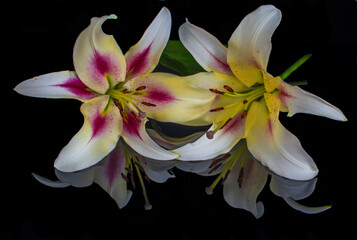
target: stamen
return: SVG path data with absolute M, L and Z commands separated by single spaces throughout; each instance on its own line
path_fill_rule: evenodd
M 208 173 L 209 174 L 213 173 L 213 172 L 219 168 L 222 164 L 223 163 L 219 163 L 216 165 L 211 169 L 210 170 Z
M 238 178 L 238 182 L 239 188 L 242 188 L 243 181 L 244 177 L 243 179 L 244 175 L 244 169 L 243 166 L 240 170 Z
M 218 94 L 224 95 L 225 93 L 220 91 L 216 89 L 208 89 L 212 92 Z
M 223 157 L 216 159 L 212 160 L 212 162 L 209 167 L 210 168 L 225 160 L 231 156 L 228 152 L 227 155 L 226 153 Z
M 244 101 L 243 99 L 243 104 L 247 104 L 248 102 L 249 101 L 245 99 Z
M 232 118 L 229 118 L 221 127 L 220 129 L 222 129 L 227 126 L 230 122 L 231 120 L 232 122 Z
M 149 201 L 146 190 L 140 170 L 142 169 L 143 172 L 145 172 L 143 168 L 139 163 L 137 158 L 134 155 L 133 162 L 134 160 L 134 165 L 136 169 L 139 179 L 142 189 L 143 194 L 145 201 L 144 209 L 147 210 L 151 210 L 152 208 L 152 206 Z
M 230 170 L 228 170 L 224 176 L 221 182 L 222 186 L 224 184 L 227 179 L 228 175 L 230 174 Z
M 133 174 L 133 172 L 131 168 L 127 167 L 125 167 L 125 169 L 128 173 Z
M 247 110 L 243 111 L 243 112 L 241 116 L 242 119 L 246 117 L 247 117 Z
M 129 183 L 129 180 L 125 174 L 121 173 L 122 178 L 128 183 Z
M 152 107 L 156 107 L 156 105 L 148 102 L 142 102 L 140 103 L 146 106 Z
M 213 193 L 213 189 L 211 187 L 207 187 L 206 186 L 205 191 L 207 195 L 212 195 Z
M 135 112 L 131 111 L 130 110 L 131 113 L 138 122 L 141 122 L 141 119 L 140 118 Z
M 212 109 L 211 108 L 210 112 L 216 112 L 224 110 L 224 107 L 220 107 Z
M 228 91 L 232 93 L 235 91 L 229 86 L 227 85 L 224 85 L 224 88 Z
M 131 183 L 133 187 L 133 189 L 136 189 L 136 184 L 134 178 L 134 174 L 130 174 L 130 177 Z
M 139 91 L 146 89 L 146 86 L 140 86 L 134 90 Z
M 121 92 L 125 94 L 129 92 L 127 89 L 125 89 Z

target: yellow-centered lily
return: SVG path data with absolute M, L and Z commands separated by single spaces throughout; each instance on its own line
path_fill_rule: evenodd
M 227 48 L 216 38 L 204 30 L 188 22 L 184 23 L 179 30 L 180 40 L 201 66 L 207 71 L 220 76 L 222 80 L 217 85 L 206 90 L 217 96 L 210 110 L 204 117 L 207 121 L 211 120 L 213 124 L 206 134 L 195 142 L 174 150 L 181 155 L 180 160 L 199 160 L 210 159 L 230 151 L 236 143 L 246 137 L 248 149 L 258 161 L 280 176 L 297 180 L 304 180 L 313 178 L 319 172 L 312 159 L 303 149 L 298 139 L 281 124 L 278 118 L 280 111 L 287 111 L 289 116 L 299 113 L 308 113 L 327 117 L 333 119 L 343 121 L 347 120 L 340 110 L 322 99 L 297 87 L 284 82 L 280 77 L 274 77 L 267 72 L 267 66 L 271 48 L 271 37 L 281 20 L 281 12 L 272 5 L 263 5 L 245 17 L 230 38 Z M 236 86 L 229 85 L 232 81 L 236 81 Z
M 80 130 L 63 149 L 60 153 L 54 164 L 57 169 L 64 172 L 71 172 L 81 170 L 96 164 L 114 149 L 121 136 L 130 147 L 143 156 L 159 160 L 175 159 L 177 155 L 160 147 L 149 137 L 145 130 L 146 117 L 154 117 L 158 114 L 158 118 L 173 121 L 177 113 L 172 110 L 173 116 L 166 110 L 174 107 L 193 112 L 197 111 L 198 105 L 204 103 L 204 111 L 208 110 L 206 100 L 192 102 L 187 100 L 184 95 L 178 96 L 178 91 L 186 88 L 175 89 L 171 86 L 175 84 L 180 85 L 184 84 L 178 76 L 157 73 L 151 74 L 158 63 L 160 56 L 168 41 L 171 25 L 171 16 L 168 9 L 163 8 L 136 45 L 130 48 L 124 56 L 113 36 L 105 34 L 100 26 L 108 19 L 117 19 L 115 15 L 106 16 L 92 19 L 90 24 L 79 36 L 74 46 L 73 59 L 75 71 L 68 71 L 56 72 L 39 76 L 23 82 L 16 86 L 15 91 L 26 96 L 50 98 L 73 98 L 82 101 L 81 111 L 84 117 L 84 125 Z M 185 119 L 190 122 L 190 117 Z M 206 95 L 212 100 L 212 96 Z M 194 95 L 196 90 L 192 90 Z

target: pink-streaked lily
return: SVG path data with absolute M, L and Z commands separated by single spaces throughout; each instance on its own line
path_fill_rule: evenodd
M 281 12 L 272 5 L 263 5 L 245 17 L 230 38 L 227 48 L 216 38 L 204 30 L 188 22 L 184 23 L 179 30 L 180 40 L 201 66 L 206 70 L 220 75 L 223 80 L 215 86 L 205 89 L 217 97 L 209 112 L 205 115 L 205 119 L 211 119 L 213 124 L 207 133 L 195 142 L 174 150 L 181 156 L 179 160 L 199 160 L 210 159 L 221 154 L 229 152 L 236 143 L 245 137 L 249 150 L 258 161 L 280 176 L 296 180 L 305 180 L 313 178 L 318 172 L 317 167 L 309 155 L 305 152 L 297 138 L 282 126 L 278 118 L 280 111 L 287 111 L 289 116 L 299 113 L 307 113 L 322 116 L 341 121 L 348 120 L 339 109 L 320 98 L 297 87 L 284 82 L 280 77 L 274 77 L 267 72 L 267 66 L 271 49 L 271 38 L 281 19 Z M 230 85 L 232 78 L 243 86 L 237 88 Z
M 107 192 L 116 202 L 119 208 L 125 207 L 128 203 L 132 195 L 132 191 L 128 189 L 127 184 L 131 182 L 132 187 L 136 189 L 136 184 L 134 178 L 134 174 L 137 174 L 142 189 L 145 202 L 145 209 L 150 211 L 151 207 L 147 194 L 144 182 L 144 179 L 160 183 L 166 182 L 170 178 L 175 177 L 168 172 L 166 167 L 160 167 L 160 163 L 166 163 L 166 161 L 156 161 L 140 156 L 129 148 L 123 141 L 119 141 L 117 145 L 111 153 L 107 155 L 104 159 L 94 166 L 88 168 L 77 172 L 61 172 L 55 169 L 55 173 L 59 181 L 53 181 L 35 174 L 33 174 L 36 179 L 43 184 L 51 187 L 60 188 L 72 186 L 77 187 L 89 187 L 93 182 L 97 184 Z
M 120 136 L 136 151 L 144 156 L 161 160 L 175 159 L 177 155 L 165 150 L 152 141 L 145 130 L 146 114 L 140 109 L 144 106 L 151 108 L 151 112 L 160 111 L 161 106 L 176 100 L 169 89 L 158 82 L 145 81 L 145 85 L 140 85 L 131 90 L 125 87 L 139 76 L 148 75 L 157 65 L 162 52 L 165 47 L 169 37 L 171 25 L 171 16 L 168 9 L 163 8 L 145 32 L 142 38 L 124 56 L 113 36 L 105 34 L 100 26 L 108 19 L 117 19 L 115 15 L 105 16 L 92 19 L 90 24 L 79 36 L 74 46 L 73 59 L 75 71 L 68 71 L 56 72 L 39 76 L 23 82 L 16 86 L 15 91 L 26 96 L 50 98 L 73 98 L 82 101 L 81 111 L 84 117 L 84 124 L 80 130 L 63 149 L 60 153 L 54 164 L 57 169 L 64 172 L 72 172 L 87 168 L 97 163 L 115 148 Z M 139 99 L 145 97 L 145 101 Z

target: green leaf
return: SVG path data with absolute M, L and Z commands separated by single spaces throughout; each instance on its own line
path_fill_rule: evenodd
M 205 71 L 196 61 L 180 41 L 174 40 L 169 40 L 164 50 L 160 59 L 160 64 L 174 71 L 183 76 L 191 75 L 196 73 Z
M 312 55 L 313 54 L 309 54 L 305 55 L 297 61 L 291 66 L 283 73 L 282 73 L 280 77 L 284 80 L 285 79 L 293 72 L 296 70 L 309 59 Z

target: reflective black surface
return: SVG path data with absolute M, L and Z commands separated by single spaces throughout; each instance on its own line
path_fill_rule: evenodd
M 357 167 L 355 151 L 356 117 L 356 18 L 357 4 L 354 0 L 334 1 L 311 0 L 297 1 L 238 1 L 234 3 L 225 1 L 148 1 L 78 1 L 74 4 L 70 1 L 33 1 L 19 2 L 3 8 L 3 53 L 4 59 L 2 83 L 2 120 L 3 151 L 0 179 L 0 239 L 241 239 L 325 239 L 332 236 L 336 239 L 357 239 L 355 216 L 357 212 L 355 192 Z M 267 185 L 259 197 L 265 207 L 264 216 L 257 220 L 247 211 L 232 208 L 224 201 L 221 187 L 217 187 L 213 195 L 207 196 L 204 190 L 215 178 L 203 177 L 174 170 L 176 177 L 163 184 L 152 183 L 146 187 L 153 207 L 151 211 L 143 210 L 144 202 L 140 189 L 135 190 L 130 203 L 120 211 L 113 200 L 97 184 L 87 188 L 53 189 L 40 184 L 31 176 L 32 171 L 54 179 L 53 162 L 62 148 L 82 126 L 82 117 L 79 111 L 80 102 L 73 100 L 50 100 L 20 96 L 11 89 L 19 83 L 34 76 L 56 71 L 73 69 L 72 58 L 73 45 L 78 35 L 89 23 L 91 17 L 114 13 L 120 18 L 104 24 L 105 31 L 114 35 L 123 52 L 136 43 L 163 5 L 168 7 L 173 17 L 171 39 L 178 39 L 177 29 L 188 18 L 190 22 L 202 27 L 217 37 L 222 43 L 226 43 L 243 17 L 261 5 L 271 2 L 282 11 L 283 19 L 272 39 L 273 47 L 267 71 L 277 76 L 304 54 L 312 53 L 313 57 L 286 80 L 293 81 L 308 80 L 308 85 L 304 89 L 325 99 L 341 109 L 350 121 L 339 122 L 319 117 L 300 114 L 288 119 L 283 113 L 280 118 L 286 128 L 299 138 L 304 148 L 313 158 L 320 170 L 315 192 L 301 203 L 312 206 L 331 204 L 331 209 L 316 215 L 303 214 L 291 208 L 280 198 L 271 193 Z M 169 133 L 173 135 L 184 135 L 185 128 L 177 128 Z

